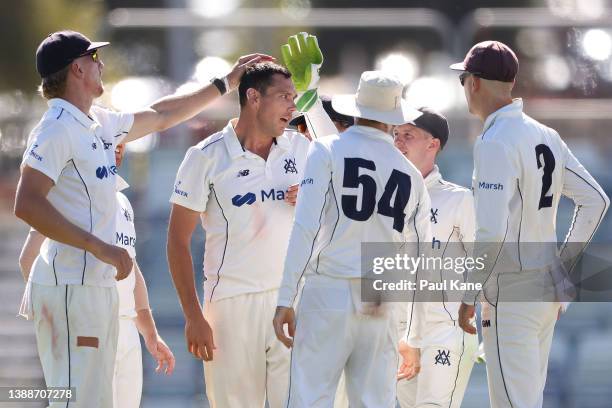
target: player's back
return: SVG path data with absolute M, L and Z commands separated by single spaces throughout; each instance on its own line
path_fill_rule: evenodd
M 503 236 L 491 234 L 490 240 L 496 239 L 508 243 L 518 243 L 517 253 L 513 256 L 521 269 L 535 269 L 551 264 L 555 255 L 557 209 L 564 186 L 565 175 L 571 166 L 568 162 L 571 154 L 565 144 L 554 130 L 543 125 L 510 105 L 508 110 L 497 115 L 485 131 L 475 146 L 475 173 L 474 188 L 476 192 L 477 208 L 477 241 L 489 241 L 487 226 L 498 224 L 498 232 L 507 227 Z M 508 204 L 501 213 L 494 209 L 487 215 L 488 204 L 482 201 L 494 198 L 493 203 Z M 494 200 L 499 196 L 504 197 L 499 201 Z M 502 216 L 507 213 L 507 220 Z
M 391 136 L 374 128 L 363 126 L 354 126 L 339 136 L 331 136 L 317 140 L 330 157 L 331 177 L 321 217 L 321 227 L 314 248 L 310 271 L 340 277 L 360 277 L 361 244 L 369 242 L 403 242 L 429 239 L 423 236 L 419 237 L 416 230 L 428 228 L 429 201 L 421 174 L 394 146 Z M 422 211 L 422 219 L 420 228 L 415 228 L 415 218 Z

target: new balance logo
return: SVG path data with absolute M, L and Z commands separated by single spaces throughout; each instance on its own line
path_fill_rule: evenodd
M 244 195 L 237 195 L 232 198 L 232 204 L 235 206 L 240 207 L 244 205 L 244 204 L 251 205 L 256 201 L 256 197 L 254 193 L 248 192 L 250 193 L 248 193 Z
M 482 326 L 483 328 L 487 327 L 491 327 L 491 321 L 489 320 L 482 320 Z
M 109 167 L 105 166 L 98 167 L 96 170 L 96 174 L 97 178 L 102 179 L 106 178 L 113 175 L 117 174 L 117 167 L 114 165 Z
M 108 150 L 112 145 L 112 143 L 110 143 L 106 142 L 103 138 L 102 141 L 104 146 L 104 150 Z
M 435 355 L 435 360 L 434 365 L 438 364 L 451 366 L 450 357 L 450 351 L 448 350 L 438 350 L 438 353 L 436 357 Z
M 249 175 L 250 171 L 249 169 L 243 169 L 245 170 L 240 170 L 238 173 L 237 177 L 244 177 Z

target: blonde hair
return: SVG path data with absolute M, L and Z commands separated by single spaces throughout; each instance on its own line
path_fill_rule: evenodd
M 68 74 L 70 67 L 70 63 L 69 65 L 54 73 L 42 78 L 41 83 L 38 88 L 38 92 L 46 99 L 51 99 L 61 97 L 65 91 Z

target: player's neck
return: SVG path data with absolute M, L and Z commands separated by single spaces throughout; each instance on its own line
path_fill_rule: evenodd
M 355 118 L 355 125 L 369 127 L 377 129 L 385 133 L 390 133 L 390 129 L 389 125 L 381 122 L 360 118 Z
M 61 98 L 67 101 L 76 107 L 86 115 L 90 116 L 89 115 L 90 110 L 93 103 L 94 97 L 87 94 L 81 90 L 68 86 L 65 91 Z
M 274 138 L 268 135 L 257 126 L 257 122 L 241 115 L 235 125 L 234 130 L 240 143 L 244 149 L 256 154 L 266 160 L 269 154 Z
M 426 163 L 422 163 L 417 167 L 421 173 L 423 178 L 425 179 L 434 169 L 435 165 L 433 161 L 429 161 Z
M 512 103 L 512 99 L 510 96 L 491 99 L 487 101 L 483 101 L 483 105 L 479 112 L 478 116 L 482 120 L 483 124 L 490 115 L 503 107 L 508 105 Z

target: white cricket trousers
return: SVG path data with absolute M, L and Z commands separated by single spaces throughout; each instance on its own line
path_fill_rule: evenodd
M 398 364 L 396 319 L 390 307 L 383 317 L 374 317 L 360 314 L 361 304 L 359 290 L 359 279 L 335 279 L 319 275 L 307 277 L 298 308 L 296 332 L 291 355 L 291 366 L 288 408 L 332 408 L 341 374 L 344 370 L 349 403 L 351 407 L 376 408 L 395 408 L 396 369 Z
M 204 362 L 204 372 L 206 392 L 211 408 L 253 408 L 264 407 L 267 398 L 270 408 L 284 407 L 286 403 L 289 369 L 289 350 L 276 338 L 272 322 L 275 312 L 278 294 L 277 290 L 246 294 L 211 302 L 206 302 L 204 306 L 204 315 L 211 327 L 215 346 L 212 362 Z
M 140 339 L 136 324 L 132 318 L 122 317 L 119 320 L 119 331 L 113 383 L 114 408 L 139 408 L 141 399 L 143 379 L 142 358 Z
M 113 395 L 112 384 L 118 332 L 118 297 L 116 287 L 101 287 L 74 285 L 49 286 L 32 283 L 32 308 L 39 355 L 47 387 L 74 387 L 76 392 L 76 401 L 64 402 L 52 402 L 48 407 L 59 408 L 113 408 Z
M 484 302 L 482 309 L 482 328 L 483 342 L 486 360 L 490 404 L 492 408 L 540 408 L 543 404 L 543 394 L 547 373 L 548 361 L 554 329 L 560 305 L 557 301 L 521 302 L 504 301 L 505 298 L 512 298 L 518 293 L 535 292 L 543 281 L 536 275 L 522 272 L 518 274 L 500 274 L 499 297 L 494 304 Z
M 427 408 L 431 407 L 460 408 L 467 387 L 474 362 L 473 358 L 478 348 L 478 336 L 465 333 L 460 327 L 448 322 L 442 322 L 435 324 L 431 324 L 428 331 L 435 334 L 439 341 L 432 341 L 421 349 L 421 369 L 419 374 L 411 380 L 400 380 L 397 385 L 397 397 L 401 408 Z

